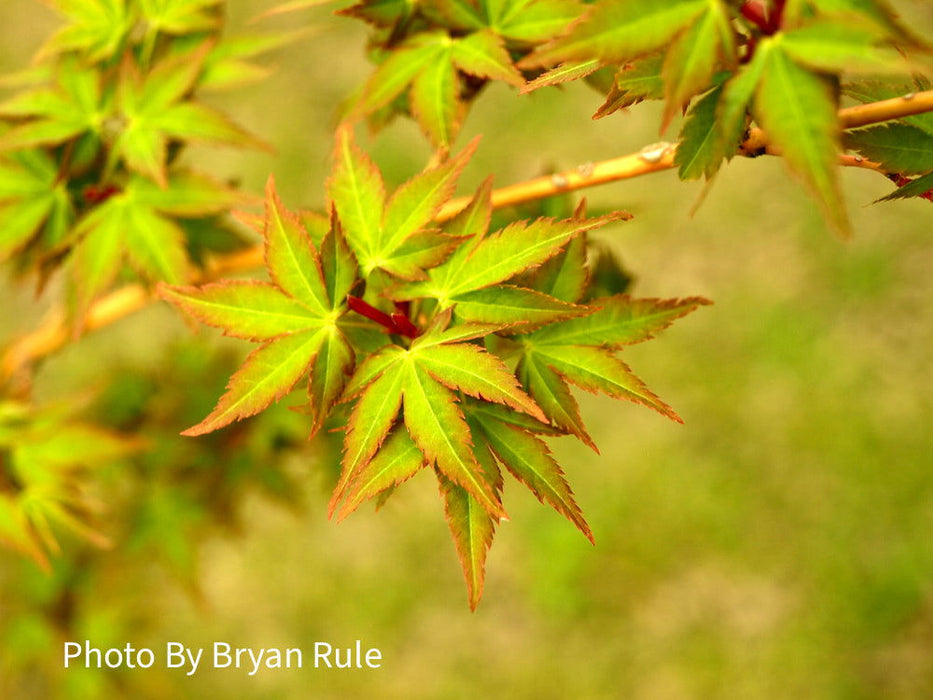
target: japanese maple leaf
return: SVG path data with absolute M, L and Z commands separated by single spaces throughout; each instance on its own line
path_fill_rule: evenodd
M 428 270 L 426 280 L 400 285 L 391 291 L 393 298 L 406 301 L 424 298 L 436 299 L 441 309 L 452 308 L 457 320 L 516 326 L 523 332 L 543 325 L 589 312 L 587 308 L 557 298 L 550 294 L 520 285 L 520 275 L 534 269 L 557 254 L 579 234 L 611 222 L 628 218 L 627 214 L 620 212 L 597 218 L 576 217 L 562 220 L 542 218 L 532 221 L 518 221 L 487 236 L 491 207 L 489 182 L 480 188 L 469 206 L 448 224 L 447 232 L 466 240 L 443 263 Z
M 426 170 L 402 185 L 388 199 L 381 173 L 367 156 L 354 143 L 352 129 L 347 125 L 338 130 L 334 155 L 334 168 L 328 183 L 328 194 L 337 212 L 348 242 L 359 262 L 364 275 L 368 275 L 378 268 L 403 279 L 420 279 L 424 277 L 423 269 L 437 264 L 447 257 L 460 241 L 429 226 L 440 208 L 451 197 L 460 173 L 476 148 L 476 140 L 457 156 L 437 167 Z
M 638 299 L 621 294 L 594 299 L 585 305 L 588 313 L 525 334 L 513 336 L 519 360 L 516 372 L 523 385 L 540 406 L 552 425 L 579 438 L 595 450 L 596 446 L 586 431 L 576 402 L 568 386 L 568 382 L 588 391 L 628 400 L 647 406 L 676 421 L 682 422 L 673 409 L 656 396 L 617 355 L 624 346 L 651 339 L 675 320 L 710 302 L 702 297 L 679 299 Z M 589 283 L 583 263 L 583 245 L 567 250 L 540 269 L 533 286 L 551 293 L 567 301 L 579 302 L 585 294 Z
M 372 461 L 401 414 L 404 426 L 421 455 L 420 463 L 433 464 L 446 479 L 466 490 L 495 520 L 505 515 L 493 480 L 477 460 L 469 427 L 459 404 L 458 391 L 486 402 L 501 404 L 543 420 L 545 415 L 520 387 L 515 377 L 498 357 L 467 341 L 489 334 L 496 327 L 485 324 L 465 324 L 444 328 L 451 315 L 447 312 L 438 315 L 427 332 L 412 341 L 410 347 L 388 345 L 361 364 L 346 387 L 346 398 L 359 397 L 350 415 L 346 437 L 342 473 L 331 502 L 331 514 L 346 495 L 348 487 Z
M 204 42 L 192 51 L 164 59 L 144 76 L 130 58 L 122 64 L 116 106 L 124 125 L 117 135 L 109 154 L 110 166 L 120 157 L 131 170 L 146 175 L 162 185 L 166 180 L 166 161 L 168 145 L 172 140 L 267 149 L 271 147 L 235 124 L 221 113 L 190 98 L 190 93 L 196 84 L 211 46 L 210 42 Z
M 284 208 L 270 179 L 267 191 L 264 233 L 266 262 L 272 282 L 246 281 L 226 281 L 197 288 L 160 286 L 162 296 L 202 322 L 223 329 L 226 334 L 262 343 L 231 378 L 228 389 L 212 412 L 200 423 L 185 431 L 184 435 L 200 435 L 259 412 L 288 393 L 302 376 L 310 375 L 308 393 L 313 424 L 312 433 L 317 431 L 340 396 L 355 362 L 354 352 L 341 327 L 347 295 L 356 280 L 357 264 L 335 222 L 317 249 L 297 216 Z

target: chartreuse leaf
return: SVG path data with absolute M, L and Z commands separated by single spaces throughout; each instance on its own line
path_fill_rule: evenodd
M 30 120 L 0 135 L 0 151 L 23 149 L 43 145 L 56 145 L 87 132 L 99 132 L 109 107 L 109 101 L 103 97 L 98 72 L 85 69 L 74 56 L 62 59 L 56 74 L 56 84 L 54 88 L 41 88 L 24 92 L 0 105 L 0 115 L 18 117 L 28 117 Z
M 449 45 L 438 50 L 431 62 L 423 67 L 413 79 L 410 100 L 411 109 L 419 124 L 429 137 L 437 149 L 448 150 L 464 118 L 464 107 L 459 98 L 459 81 L 452 60 L 452 51 Z
M 149 27 L 149 31 L 161 31 L 169 34 L 180 35 L 213 29 L 218 25 L 219 17 L 211 8 L 216 7 L 223 0 L 138 0 L 143 16 Z
M 614 353 L 626 345 L 650 339 L 678 318 L 709 302 L 698 297 L 679 300 L 633 299 L 625 295 L 593 300 L 589 307 L 591 313 L 517 337 L 522 355 L 517 370 L 519 379 L 553 425 L 576 436 L 595 449 L 593 442 L 586 432 L 576 404 L 566 384 L 565 379 L 584 389 L 630 400 L 653 408 L 666 416 L 679 421 L 674 411 L 650 391 Z
M 391 292 L 394 299 L 408 300 L 426 297 L 436 299 L 442 309 L 453 307 L 458 320 L 516 326 L 522 332 L 554 321 L 583 313 L 584 309 L 539 292 L 501 283 L 534 268 L 558 253 L 574 236 L 617 219 L 617 214 L 598 218 L 557 220 L 542 218 L 532 222 L 517 222 L 488 237 L 475 228 L 472 237 L 452 254 L 444 263 L 428 271 L 429 280 L 401 286 Z M 479 192 L 470 207 L 462 214 L 464 223 L 473 218 L 486 221 Z M 462 222 L 455 221 L 453 231 L 461 230 Z
M 369 79 L 363 89 L 361 98 L 353 107 L 352 114 L 359 116 L 367 115 L 387 105 L 404 92 L 421 72 L 436 62 L 439 55 L 447 50 L 449 41 L 447 34 L 438 32 L 419 35 L 403 43 L 380 65 Z
M 416 176 L 398 188 L 387 203 L 381 174 L 368 158 L 354 144 L 350 128 L 346 126 L 338 131 L 334 171 L 328 183 L 329 195 L 352 248 L 366 275 L 378 268 L 403 278 L 416 279 L 424 277 L 423 268 L 438 264 L 455 248 L 459 240 L 426 228 L 434 218 L 442 205 L 453 193 L 458 177 L 474 151 L 477 143 L 473 142 L 457 156 Z
M 490 514 L 486 508 L 471 493 L 437 470 L 441 494 L 444 500 L 446 518 L 463 571 L 467 587 L 470 609 L 475 610 L 483 593 L 485 574 L 485 561 L 495 533 L 495 528 L 500 518 Z M 481 446 L 476 451 L 477 457 L 476 462 L 485 482 L 490 483 L 493 491 L 501 489 L 502 479 L 494 460 L 486 446 Z
M 607 0 L 590 6 L 589 11 L 562 36 L 538 49 L 521 62 L 519 66 L 530 67 L 597 58 L 606 63 L 618 63 L 637 58 L 669 44 L 679 33 L 689 26 L 708 4 L 708 0 L 642 0 L 638 3 L 627 0 Z
M 717 119 L 722 137 L 726 158 L 731 159 L 736 153 L 739 143 L 743 140 L 746 129 L 748 116 L 747 111 L 766 67 L 772 46 L 771 42 L 764 42 L 758 45 L 751 61 L 729 79 L 724 85 L 717 109 Z
M 380 243 L 375 254 L 380 257 L 391 256 L 403 243 L 414 235 L 423 231 L 424 227 L 432 221 L 444 202 L 452 196 L 459 175 L 475 151 L 478 141 L 474 140 L 459 154 L 442 165 L 428 170 L 416 176 L 398 188 L 387 203 L 381 228 Z
M 77 222 L 72 235 L 75 239 L 73 275 L 77 289 L 77 309 L 79 321 L 93 299 L 113 281 L 125 258 L 145 280 L 182 284 L 188 275 L 188 266 L 184 231 L 172 217 L 200 217 L 224 211 L 237 197 L 231 190 L 203 176 L 182 171 L 173 175 L 162 188 L 143 177 L 131 176 L 124 189 L 115 193 Z
M 600 59 L 590 59 L 585 61 L 567 62 L 548 70 L 524 86 L 520 92 L 527 93 L 542 87 L 556 85 L 584 78 L 597 70 L 600 66 Z
M 551 505 L 556 511 L 569 519 L 590 541 L 595 543 L 591 531 L 578 506 L 559 466 L 552 457 L 546 444 L 536 436 L 516 426 L 478 414 L 471 414 L 472 418 L 481 426 L 483 436 L 499 460 L 517 479 L 528 487 L 541 502 Z
M 338 216 L 348 243 L 364 269 L 371 269 L 370 262 L 381 245 L 381 228 L 384 209 L 385 188 L 381 174 L 366 154 L 359 149 L 354 142 L 351 128 L 346 125 L 337 130 L 332 174 L 327 183 L 328 194 Z
M 680 299 L 633 298 L 625 295 L 593 300 L 590 305 L 592 312 L 586 316 L 569 320 L 537 331 L 534 335 L 535 342 L 563 345 L 588 345 L 619 349 L 624 346 L 652 339 L 659 332 L 670 326 L 674 321 L 687 315 L 702 305 L 709 305 L 709 301 L 701 297 L 691 297 Z
M 262 148 L 269 148 L 266 144 L 237 126 L 221 113 L 191 100 L 187 95 L 195 84 L 211 45 L 204 43 L 196 52 L 173 56 L 163 60 L 144 76 L 129 59 L 124 61 L 118 92 L 117 105 L 126 123 L 116 138 L 109 156 L 111 168 L 118 157 L 122 158 L 129 168 L 164 185 L 166 180 L 165 165 L 167 143 L 172 139 L 212 144 Z
M 782 38 L 782 47 L 796 62 L 813 70 L 830 73 L 842 73 L 868 75 L 887 75 L 902 76 L 909 73 L 912 67 L 905 57 L 891 46 L 882 44 L 890 37 L 876 27 L 859 22 L 836 17 L 832 19 L 818 20 L 786 32 Z M 856 21 L 862 18 L 856 15 Z
M 44 150 L 28 150 L 10 154 L 0 159 L 0 261 L 26 244 L 45 226 L 48 242 L 53 244 L 62 238 L 74 217 L 73 205 L 65 183 L 59 181 L 57 164 Z
M 560 319 L 568 318 L 588 312 L 585 308 L 566 303 L 542 293 L 533 290 L 507 285 L 495 285 L 490 287 L 462 293 L 452 297 L 456 317 L 461 320 L 505 325 L 515 325 L 521 333 Z
M 134 22 L 133 6 L 123 0 L 52 0 L 51 5 L 67 19 L 67 24 L 59 30 L 46 42 L 39 54 L 74 51 L 84 54 L 88 60 L 95 62 L 112 57 L 122 45 Z
M 436 381 L 417 363 L 410 363 L 406 370 L 404 414 L 405 426 L 429 463 L 435 464 L 436 469 L 446 477 L 463 488 L 495 519 L 505 515 L 495 486 L 481 468 L 474 454 L 470 432 L 462 413 L 458 407 L 454 393 Z
M 544 363 L 542 358 L 532 353 L 524 352 L 516 370 L 519 379 L 530 395 L 541 408 L 550 422 L 562 432 L 574 435 L 594 450 L 599 451 L 586 430 L 577 403 L 563 378 Z
M 582 299 L 589 281 L 586 233 L 575 236 L 561 253 L 549 259 L 534 271 L 528 286 L 553 298 L 570 303 L 577 303 Z
M 498 34 L 506 38 L 510 44 L 537 44 L 553 38 L 560 34 L 571 22 L 579 17 L 585 5 L 577 0 L 510 0 L 500 4 L 500 12 L 489 14 L 489 26 Z
M 626 399 L 653 408 L 663 415 L 678 422 L 683 422 L 672 409 L 649 390 L 631 371 L 627 365 L 613 355 L 610 351 L 600 348 L 585 346 L 563 346 L 553 345 L 541 346 L 531 345 L 528 351 L 540 356 L 544 364 L 575 385 L 593 393 L 603 393 L 614 398 Z
M 453 259 L 437 270 L 438 279 L 442 279 L 441 293 L 451 297 L 501 282 L 529 268 L 540 264 L 558 252 L 576 234 L 604 225 L 616 217 L 603 217 L 584 220 L 570 219 L 559 221 L 548 219 L 539 219 L 530 223 L 522 221 L 513 223 L 495 234 L 485 237 L 464 261 Z
M 274 188 L 274 181 L 270 178 L 267 185 L 266 218 L 265 222 L 266 264 L 274 281 L 285 293 L 313 311 L 319 317 L 325 316 L 332 308 L 325 285 L 320 257 L 298 217 L 285 209 Z
M 867 158 L 880 163 L 886 171 L 908 175 L 926 173 L 933 168 L 933 135 L 908 124 L 892 123 L 887 125 L 847 132 L 843 141 L 846 148 L 855 150 Z
M 679 144 L 673 160 L 679 169 L 679 177 L 683 180 L 705 178 L 710 179 L 718 170 L 725 156 L 725 146 L 722 140 L 722 134 L 716 116 L 722 93 L 722 87 L 718 87 L 693 104 L 682 127 Z
M 34 560 L 45 569 L 49 568 L 49 553 L 58 553 L 57 530 L 68 530 L 98 547 L 108 545 L 108 540 L 93 527 L 93 518 L 98 509 L 87 488 L 88 476 L 101 467 L 111 464 L 138 448 L 137 444 L 109 431 L 75 421 L 56 407 L 38 409 L 12 402 L 0 402 L 0 541 Z
M 222 396 L 214 410 L 200 423 L 182 432 L 182 435 L 195 436 L 211 432 L 243 418 L 254 415 L 287 394 L 306 371 L 326 338 L 327 329 L 311 327 L 270 341 L 250 354 L 244 364 L 231 378 L 226 393 Z M 170 295 L 167 300 L 172 301 Z
M 497 357 L 474 345 L 462 342 L 488 333 L 493 329 L 481 325 L 467 324 L 443 330 L 438 322 L 407 349 L 392 345 L 372 356 L 357 369 L 346 388 L 345 396 L 349 398 L 362 393 L 351 414 L 346 439 L 342 473 L 331 502 L 331 514 L 345 497 L 349 485 L 356 480 L 376 453 L 395 421 L 401 405 L 404 424 L 427 463 L 432 463 L 449 479 L 468 491 L 492 516 L 499 517 L 504 513 L 496 493 L 477 465 L 470 431 L 453 391 L 458 391 L 486 402 L 500 404 L 538 419 L 544 420 L 543 412 L 520 387 L 515 377 Z
M 386 439 L 376 456 L 362 468 L 348 487 L 346 499 L 337 516 L 338 521 L 342 520 L 355 510 L 366 500 L 374 497 L 393 487 L 397 486 L 415 475 L 425 464 L 424 457 L 404 426 L 397 426 Z
M 309 388 L 310 412 L 313 417 L 312 432 L 317 430 L 343 391 L 355 361 L 354 353 L 338 324 L 345 308 L 346 291 L 355 282 L 356 264 L 337 227 L 327 233 L 326 266 L 297 216 L 284 208 L 271 181 L 267 189 L 264 231 L 267 264 L 273 283 L 228 281 L 199 288 L 162 286 L 160 291 L 164 298 L 203 322 L 223 329 L 225 333 L 265 343 L 250 355 L 243 367 L 232 377 L 227 390 L 212 413 L 199 424 L 185 431 L 185 435 L 198 435 L 218 429 L 232 422 L 257 413 L 289 392 L 305 372 L 310 374 Z
M 842 235 L 848 235 L 849 225 L 841 195 L 836 164 L 836 156 L 839 146 L 839 128 L 836 100 L 830 85 L 825 77 L 810 72 L 793 61 L 778 42 L 769 53 L 754 100 L 753 114 L 773 143 L 781 149 L 786 165 L 801 177 L 816 199 L 831 225 Z M 765 39 L 761 45 L 777 40 Z

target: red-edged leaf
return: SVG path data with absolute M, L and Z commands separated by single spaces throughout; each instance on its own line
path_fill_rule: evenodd
M 426 370 L 419 368 L 416 364 L 408 367 L 405 385 L 404 420 L 409 432 L 428 462 L 436 465 L 437 469 L 451 480 L 468 491 L 492 517 L 499 518 L 505 515 L 494 485 L 490 482 L 478 463 L 473 451 L 470 431 L 451 391 L 431 378 Z
M 306 308 L 287 296 L 272 284 L 255 281 L 226 281 L 199 287 L 173 287 L 161 285 L 159 289 L 162 297 L 182 309 L 201 322 L 224 330 L 225 335 L 259 341 L 270 340 L 283 335 L 320 327 L 322 321 L 309 313 Z
M 475 610 L 482 596 L 485 577 L 485 564 L 487 555 L 493 539 L 498 518 L 491 515 L 483 505 L 466 490 L 437 470 L 437 474 L 445 507 L 445 513 L 467 586 L 470 609 Z M 484 473 L 484 479 L 493 481 L 495 489 L 501 485 L 501 476 L 488 450 L 484 445 L 477 452 L 477 463 Z
M 486 438 L 499 460 L 516 478 L 527 486 L 542 503 L 547 503 L 571 521 L 591 542 L 595 544 L 592 532 L 578 506 L 559 466 L 552 457 L 546 444 L 540 439 L 518 427 L 477 416 Z
M 251 353 L 242 367 L 232 376 L 226 393 L 222 396 L 214 410 L 201 423 L 181 433 L 188 436 L 202 435 L 259 412 L 288 393 L 304 373 L 321 344 L 324 336 L 322 331 L 308 330 L 273 340 Z
M 344 519 L 361 505 L 366 500 L 374 497 L 388 489 L 398 485 L 409 479 L 424 466 L 424 457 L 403 425 L 395 428 L 384 442 L 377 455 L 361 469 L 347 489 L 346 498 L 337 517 L 338 522 Z
M 265 257 L 271 276 L 281 289 L 305 306 L 322 316 L 328 313 L 331 306 L 325 286 L 319 254 L 312 244 L 309 236 L 296 215 L 285 209 L 275 190 L 273 178 L 269 178 L 266 190 Z
M 385 368 L 379 376 L 365 390 L 351 413 L 346 431 L 344 447 L 343 469 L 329 504 L 329 517 L 333 516 L 337 506 L 344 497 L 346 488 L 377 451 L 394 423 L 402 402 L 402 391 L 405 369 L 402 363 L 394 363 Z
M 463 343 L 437 345 L 418 351 L 418 362 L 429 371 L 435 380 L 452 389 L 458 389 L 471 396 L 495 403 L 503 404 L 542 420 L 547 420 L 541 410 L 521 388 L 515 377 L 497 357 L 476 346 Z M 417 348 L 417 342 L 412 348 Z

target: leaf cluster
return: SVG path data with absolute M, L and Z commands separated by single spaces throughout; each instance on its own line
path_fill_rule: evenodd
M 20 271 L 38 271 L 40 282 L 63 263 L 68 265 L 75 311 L 79 320 L 91 301 L 123 273 L 126 262 L 134 275 L 145 281 L 184 282 L 208 250 L 229 250 L 244 243 L 222 214 L 243 197 L 231 187 L 183 165 L 180 157 L 188 143 L 267 148 L 266 144 L 199 99 L 198 95 L 239 85 L 262 77 L 266 72 L 251 59 L 290 40 L 291 36 L 256 36 L 222 40 L 222 2 L 218 0 L 52 0 L 51 4 L 65 23 L 40 49 L 34 69 L 4 79 L 16 91 L 0 103 L 0 259 L 13 259 Z
M 905 88 L 897 96 L 922 89 L 931 70 L 929 47 L 903 27 L 889 7 L 881 1 L 789 0 L 730 2 L 723 0 L 644 1 L 602 0 L 595 3 L 559 36 L 522 60 L 520 67 L 548 67 L 527 89 L 574 80 L 598 70 L 613 72 L 605 101 L 593 118 L 601 118 L 646 99 L 664 100 L 662 131 L 679 112 L 685 113 L 675 160 L 681 179 L 712 178 L 725 160 L 739 152 L 751 125 L 759 125 L 792 172 L 799 176 L 818 202 L 832 227 L 844 235 L 849 229 L 836 167 L 836 155 L 844 145 L 880 162 L 893 173 L 919 174 L 931 170 L 929 133 L 907 121 L 843 136 L 838 114 L 841 94 L 866 94 L 863 80 L 885 78 L 888 90 L 896 91 L 897 80 Z
M 201 322 L 260 344 L 233 377 L 213 412 L 184 434 L 200 436 L 262 411 L 303 383 L 311 434 L 323 427 L 344 432 L 342 467 L 329 508 L 341 520 L 369 498 L 383 498 L 424 468 L 435 473 L 474 608 L 482 592 L 484 561 L 497 524 L 507 515 L 502 499 L 503 468 L 592 539 L 592 534 L 543 438 L 573 434 L 594 448 L 569 385 L 640 403 L 678 421 L 676 414 L 644 385 L 617 355 L 625 346 L 649 339 L 676 319 L 708 302 L 701 298 L 674 300 L 636 299 L 623 295 L 593 297 L 594 285 L 588 271 L 586 232 L 627 217 L 618 213 L 588 219 L 581 209 L 569 217 L 516 221 L 490 232 L 491 207 L 489 182 L 479 188 L 468 207 L 446 222 L 435 221 L 473 147 L 419 174 L 388 195 L 379 169 L 355 144 L 350 127 L 339 129 L 328 191 L 328 225 L 323 232 L 283 206 L 270 180 L 262 225 L 269 281 L 230 280 L 198 287 L 161 286 L 162 296 Z

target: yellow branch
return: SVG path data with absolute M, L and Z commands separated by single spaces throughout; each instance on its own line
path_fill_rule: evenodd
M 594 163 L 585 163 L 573 169 L 496 189 L 492 194 L 493 207 L 499 208 L 536 200 L 564 192 L 640 176 L 673 168 L 676 144 L 664 142 L 647 146 L 637 153 Z M 0 381 L 5 381 L 32 362 L 55 351 L 68 341 L 69 334 L 63 312 L 58 308 L 51 312 L 37 329 L 14 342 L 5 352 L 0 363 Z M 839 110 L 840 127 L 849 129 L 921 113 L 933 111 L 933 90 Z M 85 324 L 85 330 L 93 330 L 109 324 L 147 305 L 153 300 L 140 285 L 129 285 L 101 298 L 91 306 Z M 263 264 L 263 251 L 260 246 L 230 255 L 213 259 L 195 282 L 209 281 L 229 274 L 259 267 Z M 763 131 L 753 128 L 739 150 L 746 155 L 765 153 L 780 155 L 779 150 L 769 144 Z M 448 220 L 467 206 L 471 197 L 459 197 L 446 203 L 435 218 L 439 223 Z M 839 165 L 864 168 L 884 172 L 880 164 L 855 156 L 839 155 Z

